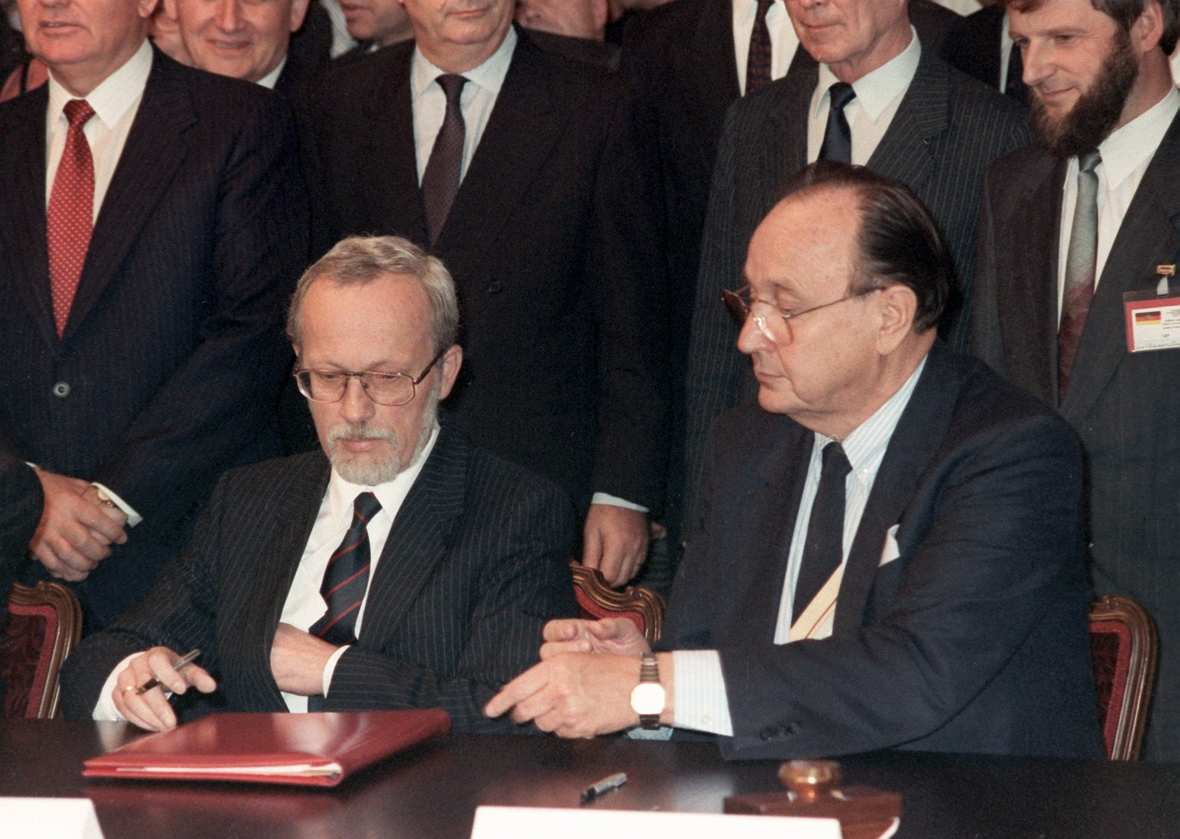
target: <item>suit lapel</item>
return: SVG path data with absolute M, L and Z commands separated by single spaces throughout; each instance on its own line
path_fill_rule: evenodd
M 1155 265 L 1175 262 L 1180 246 L 1180 201 L 1176 194 L 1175 185 L 1180 174 L 1180 118 L 1179 114 L 1169 129 L 1143 177 L 1113 244 L 1094 297 L 1079 344 L 1074 368 L 1060 411 L 1075 427 L 1080 426 L 1126 354 L 1123 292 L 1154 289 L 1158 278 L 1155 274 Z
M 469 444 L 444 421 L 435 447 L 397 514 L 370 586 L 364 619 L 358 643 L 366 649 L 382 649 L 402 621 L 436 567 L 447 555 L 455 525 L 463 511 Z
M 1032 189 L 1020 204 L 1020 211 L 1013 216 L 1009 226 L 1001 230 L 997 241 L 1003 246 L 1007 243 L 1020 243 L 1016 250 L 1014 275 L 997 279 L 997 304 L 1001 313 L 1000 328 L 1007 376 L 1050 406 L 1057 405 L 1057 337 L 1059 234 L 1061 219 L 1062 192 L 1067 162 L 1044 155 L 1039 171 L 1030 175 Z
M 46 85 L 7 104 L 0 127 L 0 202 L 0 250 L 7 255 L 6 262 L 16 292 L 46 344 L 56 354 L 58 341 L 54 322 L 48 269 L 45 184 L 46 170 L 45 148 L 46 142 L 45 125 L 48 96 Z
M 723 119 L 730 104 L 741 96 L 736 64 L 733 37 L 719 37 L 718 33 L 732 32 L 732 0 L 707 0 L 692 38 L 689 58 L 683 71 L 691 94 L 690 101 L 699 101 L 701 107 L 692 109 L 690 117 L 704 124 L 694 133 L 697 147 L 707 169 L 711 168 L 716 154 L 716 138 L 720 136 Z
M 902 514 L 913 498 L 914 489 L 945 435 L 961 385 L 949 364 L 950 352 L 942 343 L 936 343 L 927 357 L 926 366 L 895 429 L 879 469 L 848 556 L 839 592 L 833 629 L 833 637 L 849 638 L 862 624 L 865 608 L 880 561 L 885 534 L 892 525 L 900 522 Z
M 768 109 L 773 133 L 761 145 L 759 152 L 764 162 L 762 167 L 750 167 L 750 171 L 764 171 L 768 177 L 760 178 L 770 190 L 766 210 L 774 206 L 781 197 L 785 180 L 807 166 L 807 128 L 811 98 L 818 81 L 818 67 L 802 49 L 796 54 L 807 57 L 794 63 L 803 65 L 797 71 L 793 68 L 784 79 L 774 83 L 772 87 L 778 99 Z
M 369 160 L 383 162 L 371 176 L 363 179 L 366 202 L 365 213 L 370 220 L 369 229 L 388 231 L 422 244 L 426 243 L 425 215 L 417 176 L 417 153 L 415 148 L 410 67 L 413 53 L 413 41 L 403 46 L 391 48 L 390 73 L 375 76 L 375 83 L 368 95 L 365 110 L 369 122 L 364 130 Z M 386 82 L 386 78 L 394 80 L 392 84 Z
M 735 515 L 724 539 L 736 549 L 735 562 L 726 566 L 727 579 L 720 581 L 719 586 L 740 586 L 726 598 L 717 598 L 717 603 L 727 602 L 735 605 L 736 615 L 714 617 L 718 626 L 732 626 L 735 637 L 754 638 L 758 643 L 773 644 L 793 531 L 805 483 L 814 440 L 813 433 L 792 422 L 787 422 L 785 434 L 774 444 L 751 472 L 744 491 L 740 488 L 731 500 Z M 729 568 L 742 573 L 728 579 Z
M 473 276 L 475 268 L 548 158 L 565 128 L 569 113 L 557 109 L 546 75 L 543 54 L 526 35 L 518 34 L 518 41 L 504 83 L 477 149 L 436 244 L 438 251 L 445 255 L 452 274 L 459 277 Z
M 884 136 L 867 163 L 868 168 L 903 182 L 920 195 L 932 172 L 934 164 L 929 140 L 948 129 L 949 68 L 930 51 L 923 49 L 917 70 Z
M 116 273 L 188 153 L 186 130 L 198 120 L 187 89 L 176 76 L 177 65 L 155 49 L 152 67 L 139 108 L 97 218 L 83 270 L 62 340 L 68 340 L 95 304 Z

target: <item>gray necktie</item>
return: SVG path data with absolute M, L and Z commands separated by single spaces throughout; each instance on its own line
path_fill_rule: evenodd
M 442 230 L 455 197 L 459 189 L 465 134 L 465 125 L 460 106 L 461 93 L 467 79 L 461 75 L 443 74 L 436 79 L 446 95 L 447 104 L 444 120 L 435 141 L 422 181 L 422 190 L 429 242 L 433 246 Z
M 1097 150 L 1080 155 L 1077 189 L 1077 198 L 1068 247 L 1062 309 L 1058 346 L 1058 368 L 1059 398 L 1063 398 L 1074 366 L 1079 341 L 1093 297 L 1096 275 L 1098 213 L 1097 206 L 1098 180 L 1095 170 L 1102 160 Z

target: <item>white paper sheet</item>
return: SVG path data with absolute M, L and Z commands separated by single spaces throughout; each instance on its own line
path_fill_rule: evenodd
M 104 839 L 92 801 L 86 798 L 42 798 L 0 797 L 0 834 L 6 839 Z
M 838 820 L 763 816 L 587 809 L 573 809 L 481 806 L 476 809 L 471 839 L 518 839 L 536 836 L 559 836 L 563 839 L 647 839 L 657 836 L 673 836 L 680 839 L 843 839 Z

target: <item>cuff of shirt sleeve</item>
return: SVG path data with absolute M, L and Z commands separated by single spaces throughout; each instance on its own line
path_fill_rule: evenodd
M 131 660 L 142 653 L 135 653 L 126 657 L 113 669 L 103 686 L 92 714 L 92 719 L 98 721 L 125 721 L 126 719 L 118 710 L 113 700 L 113 694 L 120 674 L 128 667 Z
M 649 508 L 617 497 L 604 492 L 595 492 L 592 497 L 591 504 L 599 504 L 615 506 L 644 513 L 649 513 Z
M 109 498 L 128 518 L 127 523 L 129 527 L 134 527 L 143 521 L 143 518 L 128 504 L 119 496 L 103 484 L 96 482 L 91 482 L 92 486 L 99 490 Z
M 322 681 L 322 693 L 325 698 L 329 695 L 330 686 L 334 671 L 341 656 L 349 649 L 351 645 L 346 645 L 338 648 L 327 661 L 324 667 Z
M 675 726 L 681 728 L 687 728 L 725 736 L 732 736 L 732 724 L 728 706 L 726 687 L 719 654 L 716 650 L 673 651 Z

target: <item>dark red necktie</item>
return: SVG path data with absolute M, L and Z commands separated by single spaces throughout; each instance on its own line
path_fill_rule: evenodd
M 93 157 L 82 128 L 96 112 L 85 100 L 70 100 L 63 109 L 69 123 L 65 146 L 54 180 L 47 212 L 48 261 L 55 322 L 58 335 L 62 336 L 75 295 L 92 234 L 95 180 Z
M 432 247 L 440 234 L 460 185 L 465 133 L 465 125 L 460 106 L 461 94 L 467 78 L 453 74 L 445 74 L 438 77 L 437 81 L 443 90 L 447 101 L 444 120 L 434 143 L 421 183 L 429 241 Z
M 320 590 L 322 596 L 328 605 L 328 612 L 310 627 L 309 633 L 338 646 L 352 643 L 356 640 L 355 633 L 356 619 L 367 589 L 371 561 L 367 524 L 382 507 L 372 492 L 358 494 L 355 501 L 353 521 L 342 542 L 329 561 Z
M 768 11 L 775 0 L 757 0 L 756 17 L 749 44 L 745 90 L 746 95 L 771 81 L 772 46 L 766 19 Z

